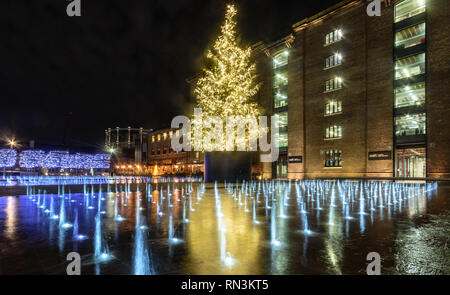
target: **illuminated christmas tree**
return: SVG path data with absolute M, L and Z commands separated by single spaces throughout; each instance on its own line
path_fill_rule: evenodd
M 251 48 L 242 49 L 238 45 L 236 39 L 236 8 L 232 5 L 228 5 L 224 23 L 221 28 L 221 33 L 215 42 L 212 49 L 208 50 L 207 57 L 210 66 L 203 70 L 203 74 L 197 82 L 194 92 L 197 100 L 197 108 L 202 109 L 202 118 L 213 116 L 221 117 L 225 123 L 226 118 L 230 116 L 247 118 L 251 117 L 258 118 L 261 113 L 257 103 L 254 98 L 259 89 L 259 85 L 256 81 L 256 70 L 255 65 L 251 60 Z M 206 150 L 224 151 L 225 147 L 216 146 L 213 148 L 208 148 L 204 142 L 203 148 Z M 258 130 L 250 130 L 249 136 L 258 136 Z

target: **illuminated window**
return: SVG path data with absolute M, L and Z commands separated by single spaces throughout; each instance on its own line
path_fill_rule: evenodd
M 328 45 L 337 42 L 341 40 L 343 36 L 342 30 L 338 29 L 338 30 L 333 31 L 327 34 L 325 38 L 325 45 Z
M 155 136 L 152 136 L 152 142 L 155 142 Z
M 276 114 L 275 117 L 278 121 L 279 127 L 280 129 L 284 129 L 288 127 L 288 114 L 287 112 L 283 112 L 283 113 Z
M 325 115 L 330 115 L 342 113 L 342 102 L 337 100 L 331 100 L 327 102 L 325 106 Z
M 395 107 L 398 108 L 413 106 L 423 106 L 425 103 L 425 82 L 421 82 L 423 83 L 419 83 L 411 85 L 403 86 L 396 88 L 394 92 L 395 94 Z
M 425 23 L 421 23 L 407 28 L 397 32 L 395 36 L 395 46 L 398 48 L 407 48 L 415 46 L 419 44 L 425 43 L 426 40 L 425 35 L 426 37 L 426 27 Z
M 163 133 L 163 137 L 165 141 L 167 138 L 167 133 Z
M 170 131 L 169 133 L 169 137 L 172 138 L 173 138 L 173 131 Z
M 398 136 L 407 136 L 422 135 L 426 134 L 426 116 L 425 112 L 420 114 L 412 114 L 402 115 L 395 118 L 395 122 L 396 134 Z
M 199 159 L 199 152 L 196 152 L 195 154 L 195 158 L 198 159 Z
M 288 133 L 286 132 L 280 132 L 279 137 L 279 147 L 285 148 L 288 147 Z
M 330 56 L 325 59 L 325 68 L 329 68 L 337 66 L 342 64 L 342 54 L 338 53 L 335 54 Z
M 426 66 L 425 63 L 425 53 L 419 54 L 400 59 L 395 62 L 395 79 L 397 80 L 407 78 L 425 73 Z
M 331 79 L 327 81 L 326 80 L 325 86 L 325 90 L 326 92 L 329 91 L 337 90 L 342 88 L 343 82 L 342 78 L 338 77 L 334 77 L 336 78 Z
M 325 139 L 338 139 L 342 138 L 342 126 L 338 126 L 334 125 L 336 126 L 332 126 L 325 129 Z
M 157 137 L 158 143 L 161 139 L 161 134 L 158 134 Z
M 289 52 L 286 50 L 281 53 L 277 55 L 273 58 L 274 66 L 275 69 L 278 68 L 282 67 L 288 64 Z
M 395 6 L 395 21 L 396 23 L 419 14 L 424 13 L 426 10 L 426 0 L 406 0 L 401 2 Z
M 288 62 L 288 58 L 289 54 L 287 50 L 279 54 L 274 57 L 274 75 L 273 80 L 274 106 L 275 110 L 277 108 L 286 107 L 288 104 L 288 74 L 286 66 Z
M 325 167 L 342 167 L 342 151 L 340 150 L 328 150 L 327 152 L 326 150 L 325 163 Z

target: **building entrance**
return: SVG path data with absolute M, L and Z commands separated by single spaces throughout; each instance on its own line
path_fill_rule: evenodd
M 396 176 L 399 177 L 413 178 L 420 177 L 426 177 L 426 148 L 408 148 L 406 149 L 397 149 L 396 154 Z

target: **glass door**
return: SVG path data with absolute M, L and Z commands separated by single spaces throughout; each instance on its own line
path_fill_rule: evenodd
M 426 148 L 411 148 L 409 149 L 398 149 L 396 152 L 396 177 L 413 178 L 417 178 L 426 177 Z

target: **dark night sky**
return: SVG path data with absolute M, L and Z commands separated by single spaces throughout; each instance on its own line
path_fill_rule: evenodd
M 38 142 L 62 143 L 65 132 L 69 143 L 77 145 L 102 145 L 104 138 L 104 128 L 118 126 L 125 127 L 129 126 L 153 129 L 168 127 L 173 117 L 183 113 L 190 98 L 186 79 L 200 70 L 204 52 L 216 36 L 224 16 L 227 1 L 197 0 L 134 0 L 130 1 L 94 0 L 82 0 L 82 16 L 69 18 L 66 14 L 67 0 L 38 0 L 33 1 L 1 0 L 0 5 L 0 98 L 0 135 L 14 134 L 21 141 L 34 139 Z M 270 42 L 291 33 L 291 25 L 340 1 L 337 0 L 301 0 L 293 1 L 237 0 L 239 12 L 239 33 L 246 46 L 258 41 Z

